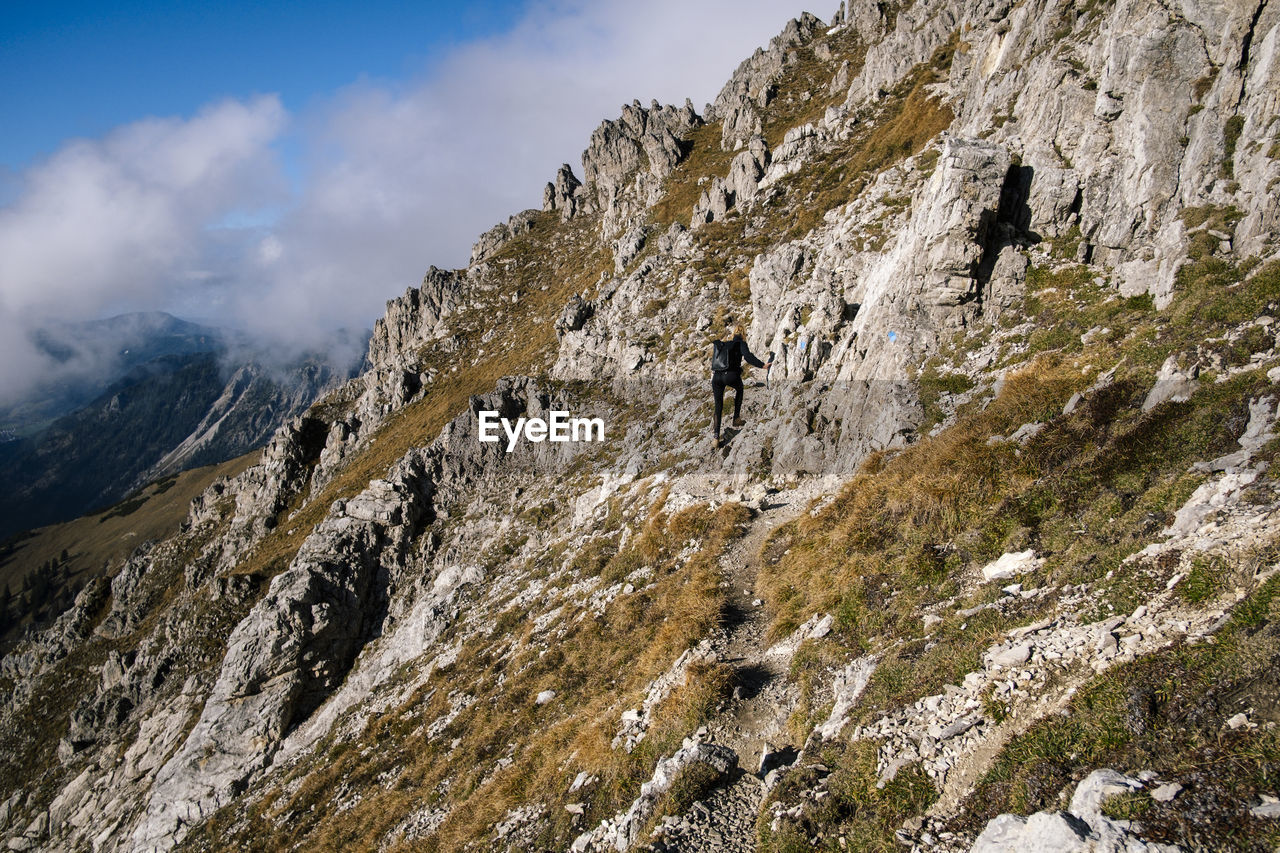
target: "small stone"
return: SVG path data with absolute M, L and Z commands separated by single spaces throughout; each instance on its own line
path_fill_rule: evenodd
M 545 690 L 538 693 L 535 701 L 537 705 L 545 705 L 552 701 L 556 696 L 556 692 L 553 690 Z
M 996 653 L 992 658 L 992 662 L 998 666 L 1007 667 L 1016 666 L 1024 663 L 1030 658 L 1031 648 L 1030 644 L 1026 643 L 1022 643 L 1009 649 Z
M 1044 425 L 1040 423 L 1027 423 L 1018 428 L 1009 438 L 1009 441 L 1024 444 L 1044 429 Z
M 1267 795 L 1262 795 L 1260 804 L 1250 809 L 1250 812 L 1253 816 L 1261 818 L 1280 818 L 1280 800 L 1275 797 Z
M 946 740 L 966 732 L 978 723 L 979 718 L 975 717 L 970 717 L 954 722 L 943 729 L 938 740 Z
M 1037 558 L 1033 550 L 1005 554 L 995 561 L 983 567 L 982 572 L 985 581 L 1011 579 L 1019 575 L 1028 573 L 1037 569 L 1044 563 L 1043 559 Z
M 1244 713 L 1239 713 L 1226 720 L 1226 726 L 1232 730 L 1236 730 L 1249 724 L 1248 716 Z
M 1168 783 L 1153 790 L 1150 795 L 1152 799 L 1158 802 L 1168 802 L 1174 799 L 1180 793 L 1183 787 L 1180 783 Z

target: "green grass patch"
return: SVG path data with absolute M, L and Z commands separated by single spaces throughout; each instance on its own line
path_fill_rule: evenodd
M 867 853 L 897 849 L 894 834 L 907 819 L 923 814 L 937 798 L 936 788 L 915 762 L 900 768 L 894 778 L 881 785 L 876 769 L 877 744 L 864 740 L 845 746 L 828 746 L 821 751 L 820 757 L 827 774 L 811 765 L 787 772 L 768 798 L 757 824 L 757 839 L 761 852 L 774 853 L 800 849 Z M 779 819 L 777 829 L 773 827 L 773 811 L 769 806 L 776 801 L 788 806 L 803 803 L 800 818 L 785 816 Z M 824 774 L 828 795 L 814 801 L 800 799 L 803 792 L 817 784 Z
M 1226 122 L 1224 128 L 1223 158 L 1221 172 L 1223 177 L 1230 178 L 1234 177 L 1234 158 L 1238 141 L 1243 129 L 1245 121 L 1244 115 L 1233 115 Z
M 1274 719 L 1278 712 L 1275 674 L 1280 663 L 1280 582 L 1273 578 L 1244 599 L 1214 643 L 1174 646 L 1095 676 L 1075 697 L 1066 715 L 1043 720 L 1009 742 L 964 806 L 965 815 L 958 823 L 975 831 L 1000 812 L 1027 813 L 1061 807 L 1060 792 L 1097 767 L 1109 767 L 1131 774 L 1150 769 L 1166 780 L 1179 781 L 1186 789 L 1173 804 L 1158 804 L 1141 791 L 1108 799 L 1103 811 L 1117 819 L 1141 818 L 1144 838 L 1189 849 L 1255 849 L 1247 842 L 1267 826 L 1249 817 L 1244 809 L 1222 806 L 1255 801 L 1259 793 L 1271 793 L 1280 778 L 1280 737 L 1270 728 L 1227 730 L 1225 720 L 1247 705 L 1255 719 Z M 1199 815 L 1195 821 L 1186 821 L 1187 812 Z

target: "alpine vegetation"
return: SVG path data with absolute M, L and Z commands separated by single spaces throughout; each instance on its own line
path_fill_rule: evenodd
M 1273 850 L 1280 842 L 1280 487 L 1275 464 L 1280 442 L 1280 6 L 1266 1 L 920 0 L 843 5 L 828 23 L 806 13 L 741 64 L 710 106 L 625 104 L 547 184 L 541 210 L 522 211 L 478 237 L 465 270 L 430 269 L 376 323 L 364 371 L 285 424 L 245 466 L 209 483 L 165 534 L 112 561 L 41 627 L 12 638 L 0 668 L 0 830 L 11 850 L 974 850 Z

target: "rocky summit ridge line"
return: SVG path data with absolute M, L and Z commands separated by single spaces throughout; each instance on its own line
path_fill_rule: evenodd
M 430 270 L 376 323 L 365 371 L 277 431 L 256 464 L 198 496 L 183 527 L 88 585 L 53 626 L 25 637 L 0 662 L 0 827 L 9 849 L 730 850 L 1272 850 L 1280 840 L 1280 643 L 1277 448 L 1280 282 L 1280 8 L 1269 2 L 917 2 L 849 5 L 828 24 L 806 13 L 743 63 L 708 108 L 631 104 L 592 133 L 579 176 L 566 164 L 545 188 L 542 211 L 523 211 L 479 237 L 466 270 Z M 708 341 L 741 320 L 754 351 L 776 353 L 768 388 L 749 383 L 744 425 L 714 449 L 706 384 Z M 562 410 L 606 421 L 605 443 L 479 443 L 479 412 L 534 418 Z

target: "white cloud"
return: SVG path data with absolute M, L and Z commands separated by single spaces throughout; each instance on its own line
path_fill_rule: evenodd
M 266 97 L 245 103 L 229 101 L 206 108 L 191 120 L 149 119 L 122 127 L 100 141 L 75 141 L 26 173 L 21 198 L 0 212 L 0 289 L 6 309 L 20 315 L 26 310 L 56 307 L 73 298 L 82 313 L 122 299 L 164 297 L 164 287 L 200 254 L 199 234 L 209 221 L 239 207 L 265 203 L 283 188 L 269 145 L 281 130 L 285 115 L 277 99 Z
M 0 356 L 6 364 L 0 375 L 0 396 L 9 397 L 44 379 L 42 360 L 23 330 L 50 319 L 79 320 L 107 311 L 164 305 L 204 252 L 203 230 L 209 222 L 237 208 L 265 203 L 284 190 L 270 145 L 284 126 L 284 111 L 276 98 L 265 97 L 246 102 L 229 101 L 209 106 L 190 119 L 147 119 L 120 128 L 98 141 L 72 141 L 53 156 L 25 172 L 17 200 L 0 210 Z
M 738 64 L 802 10 L 791 2 L 654 0 L 650 2 L 549 2 L 535 3 L 507 33 L 458 47 L 408 83 L 358 82 L 290 120 L 274 97 L 218 103 L 186 121 L 149 119 L 121 128 L 101 141 L 74 142 L 25 175 L 19 198 L 0 211 L 0 334 L 48 313 L 75 319 L 127 307 L 176 310 L 242 326 L 276 338 L 311 344 L 317 332 L 338 326 L 366 326 L 381 313 L 383 302 L 418 281 L 427 265 L 461 265 L 478 233 L 522 208 L 540 205 L 542 187 L 562 161 L 580 171 L 579 155 L 595 126 L 633 99 L 680 103 L 689 96 L 701 111 Z M 287 131 L 290 148 L 303 152 L 301 184 L 288 200 L 283 169 L 271 151 Z M 252 212 L 279 205 L 284 211 L 270 226 L 230 227 L 255 221 Z M 0 380 L 0 394 L 21 384 L 7 365 Z

